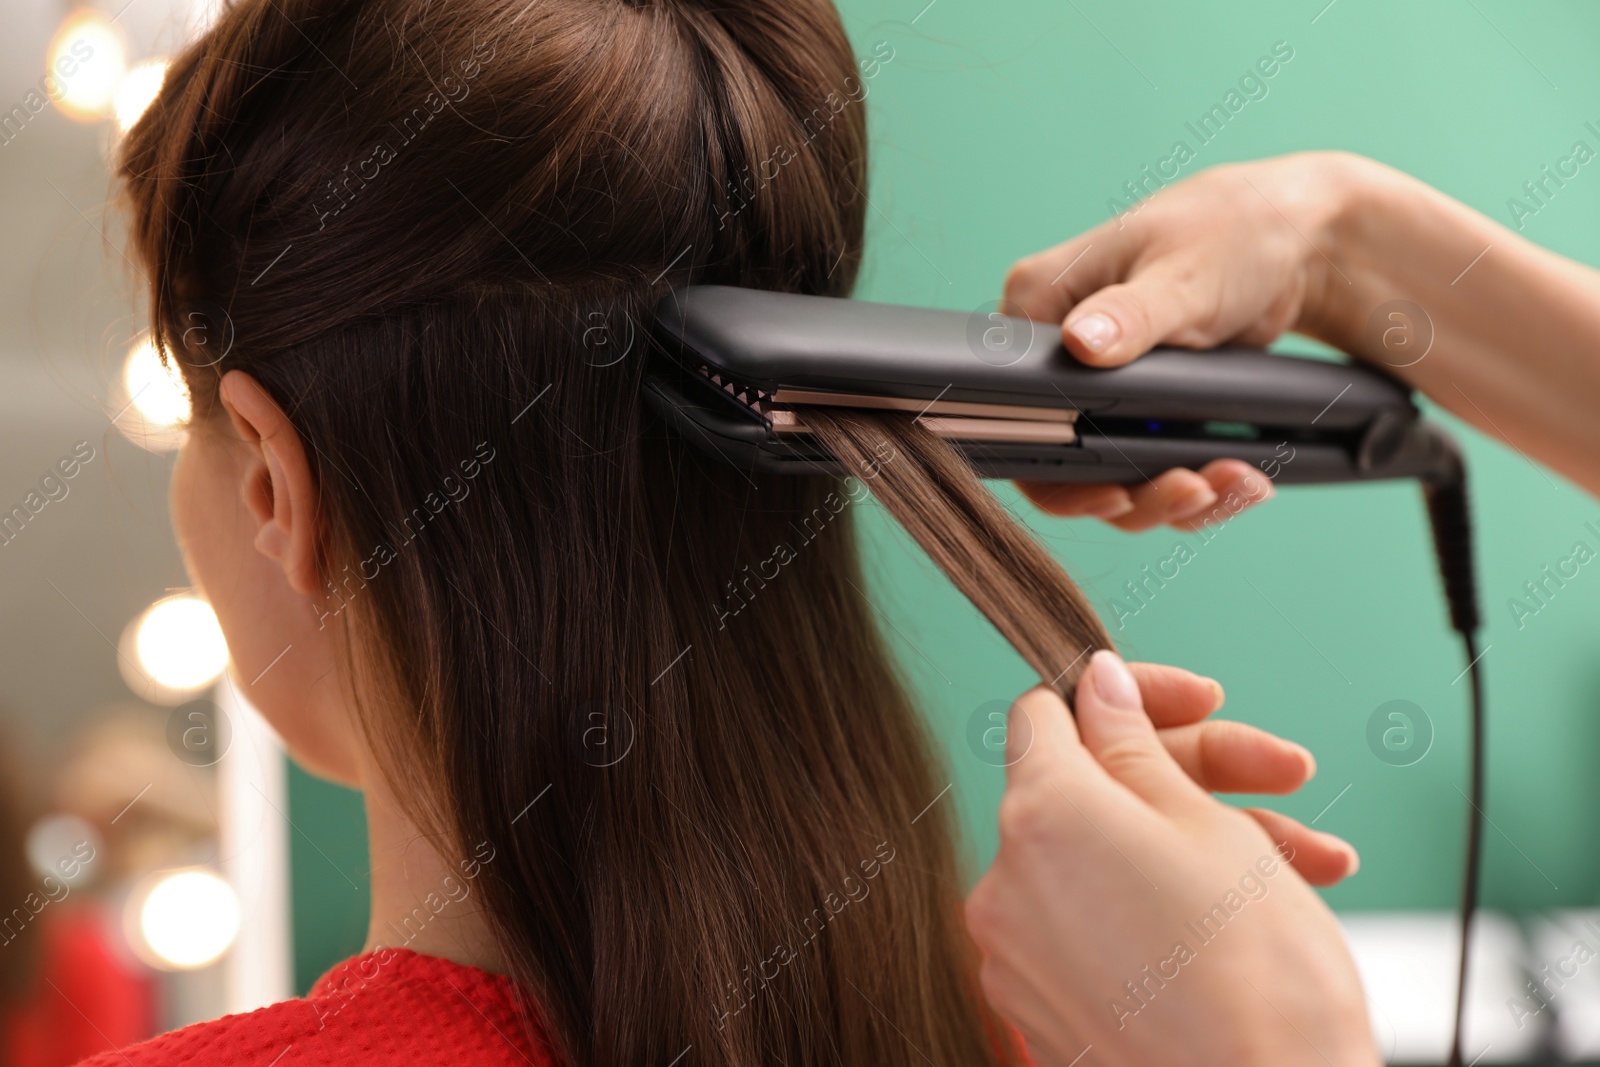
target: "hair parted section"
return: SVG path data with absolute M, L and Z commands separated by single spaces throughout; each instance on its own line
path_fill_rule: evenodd
M 504 0 L 443 3 L 414 0 L 234 0 L 208 35 L 174 61 L 158 100 L 124 144 L 121 168 L 136 211 L 133 240 L 149 266 L 156 338 L 179 350 L 195 307 L 223 313 L 256 350 L 287 348 L 336 327 L 456 289 L 499 284 L 590 289 L 599 278 L 636 290 L 721 269 L 772 289 L 847 289 L 858 260 L 865 168 L 865 126 L 850 86 L 862 83 L 834 13 L 826 2 L 699 4 Z M 749 196 L 750 174 L 765 170 L 766 195 Z M 789 205 L 823 202 L 829 209 L 808 215 Z M 653 225 L 637 225 L 641 206 L 652 212 Z

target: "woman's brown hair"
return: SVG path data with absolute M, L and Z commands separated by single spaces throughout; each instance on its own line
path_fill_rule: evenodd
M 828 0 L 238 0 L 171 68 L 158 99 L 128 136 L 121 161 L 136 248 L 149 277 L 153 336 L 184 370 L 200 420 L 214 409 L 220 372 L 247 370 L 276 398 L 310 448 L 328 527 L 322 619 L 347 640 L 355 699 L 380 762 L 420 822 L 462 851 L 491 842 L 484 897 L 502 949 L 542 1038 L 565 1064 L 998 1063 L 1017 1050 L 978 992 L 944 778 L 865 601 L 850 505 L 861 493 L 835 479 L 754 475 L 710 461 L 647 414 L 639 402 L 649 308 L 669 287 L 697 281 L 843 296 L 861 260 L 866 174 L 864 98 L 889 45 L 858 61 Z M 918 481 L 942 445 L 893 420 L 830 423 L 845 463 L 884 486 Z M 1004 514 L 959 512 L 974 558 L 1012 560 L 990 534 Z M 1081 601 L 1068 602 L 1064 641 L 1108 643 Z M 919 461 L 862 465 L 843 440 L 872 449 L 874 431 Z M 1077 647 L 1036 656 L 1069 686 Z M 1058 599 L 1070 585 L 1058 569 L 1022 601 Z

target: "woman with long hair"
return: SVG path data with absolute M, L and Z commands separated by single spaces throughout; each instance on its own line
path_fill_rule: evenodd
M 987 1003 L 963 912 L 964 879 L 933 748 L 875 625 L 848 507 L 868 485 L 1063 696 L 1087 669 L 1138 683 L 1170 757 L 1209 788 L 1283 793 L 1311 772 L 1303 749 L 1236 724 L 1202 722 L 1222 701 L 1216 683 L 1174 668 L 1121 665 L 1084 597 L 943 444 L 906 419 L 818 414 L 816 430 L 859 480 L 754 475 L 710 462 L 651 417 L 639 400 L 649 310 L 672 286 L 706 282 L 845 296 L 861 261 L 866 179 L 864 85 L 885 53 L 854 54 L 829 0 L 239 0 L 172 65 L 158 98 L 126 138 L 119 165 L 155 340 L 186 380 L 195 414 L 172 478 L 172 512 L 191 577 L 214 605 L 232 652 L 231 682 L 271 720 L 303 767 L 364 791 L 373 874 L 367 951 L 326 974 L 305 999 L 193 1027 L 122 1052 L 129 1062 L 398 1062 L 418 1056 L 502 1064 L 1011 1063 L 1025 1056 L 1015 1032 Z M 1318 880 L 1336 880 L 1354 860 L 1344 844 L 1265 814 L 1252 831 Z M 777 577 L 748 580 L 779 545 L 789 549 Z

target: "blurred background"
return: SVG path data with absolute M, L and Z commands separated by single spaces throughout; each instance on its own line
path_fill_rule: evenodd
M 291 805 L 289 775 L 278 742 L 221 677 L 228 653 L 209 606 L 191 595 L 166 513 L 166 487 L 186 398 L 143 342 L 135 270 L 123 255 L 107 163 L 118 140 L 159 86 L 165 61 L 208 15 L 190 0 L 138 0 L 94 7 L 34 0 L 0 9 L 0 416 L 0 986 L 0 1063 L 62 1065 L 190 1022 L 277 1001 L 310 983 L 296 975 L 290 916 L 291 870 L 304 870 L 297 849 L 357 872 L 300 909 L 302 927 L 323 952 L 339 956 L 360 947 L 364 925 L 359 798 L 317 783 L 337 810 L 310 799 Z M 296 846 L 291 822 L 304 810 L 318 824 Z M 298 957 L 314 970 L 325 957 L 310 951 Z
M 190 597 L 164 506 L 182 394 L 151 359 L 107 166 L 118 137 L 159 83 L 162 63 L 208 16 L 202 0 L 118 0 L 97 4 L 0 2 L 0 857 L 0 1003 L 5 1053 L 17 1064 L 59 1064 L 178 1025 L 298 994 L 365 938 L 365 855 L 360 798 L 298 772 L 222 675 L 226 652 L 206 605 Z M 1117 3 L 1113 0 L 841 0 L 857 53 L 879 60 L 867 84 L 873 151 L 868 257 L 858 295 L 877 300 L 987 311 L 1012 260 L 1106 220 L 1157 188 L 1182 142 L 1184 175 L 1223 162 L 1320 147 L 1355 150 L 1407 170 L 1557 252 L 1600 265 L 1600 161 L 1586 162 L 1554 195 L 1532 200 L 1523 188 L 1582 144 L 1600 154 L 1600 6 L 1582 2 L 1308 0 Z M 1180 664 L 1221 679 L 1232 715 L 1306 743 L 1321 769 L 1302 794 L 1274 805 L 1356 844 L 1363 869 L 1329 895 L 1357 949 L 1382 1044 L 1394 1063 L 1440 1062 L 1447 1039 L 1466 799 L 1464 664 L 1448 629 L 1416 487 L 1401 484 L 1290 490 L 1205 538 L 1162 531 L 1129 537 L 1087 522 L 1047 520 L 998 487 L 1099 603 L 1127 655 Z M 1472 988 L 1472 1051 L 1486 1064 L 1600 1061 L 1600 672 L 1591 649 L 1600 613 L 1600 568 L 1587 568 L 1535 598 L 1526 587 L 1582 546 L 1600 551 L 1600 505 L 1508 449 L 1444 417 L 1466 442 L 1476 500 L 1490 718 L 1484 921 Z M 1004 779 L 987 715 L 1032 683 L 1026 666 L 873 506 L 863 509 L 874 598 L 943 741 L 975 873 L 994 850 L 993 817 Z M 1195 554 L 1176 577 L 1137 601 L 1125 589 L 1184 542 Z M 1219 105 L 1228 119 L 1198 126 Z

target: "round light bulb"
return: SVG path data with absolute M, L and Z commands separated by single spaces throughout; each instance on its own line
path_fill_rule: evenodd
M 47 55 L 47 88 L 58 106 L 69 116 L 80 121 L 93 121 L 107 116 L 126 68 L 126 53 L 120 33 L 108 17 L 98 11 L 84 10 L 68 15 L 51 42 Z
M 123 381 L 131 404 L 140 414 L 151 429 L 167 429 L 185 422 L 191 414 L 191 404 L 187 388 L 181 373 L 173 363 L 162 360 L 153 342 L 147 337 L 137 342 L 129 352 L 124 366 Z
M 77 885 L 88 881 L 92 872 L 92 861 L 104 848 L 101 836 L 96 828 L 80 816 L 69 813 L 59 812 L 41 817 L 30 827 L 26 839 L 26 853 L 36 876 L 56 878 L 70 885 Z
M 128 679 L 135 690 L 152 699 L 174 702 L 212 683 L 224 670 L 228 661 L 228 648 L 214 612 L 208 603 L 195 596 L 184 594 L 166 598 L 151 606 L 133 625 L 132 657 L 145 677 Z M 142 692 L 153 685 L 162 692 L 149 694 Z
M 174 969 L 193 969 L 206 966 L 221 957 L 234 942 L 240 927 L 241 909 L 238 895 L 230 884 L 211 871 L 195 868 L 168 874 L 154 883 L 138 905 L 137 933 L 156 965 Z

